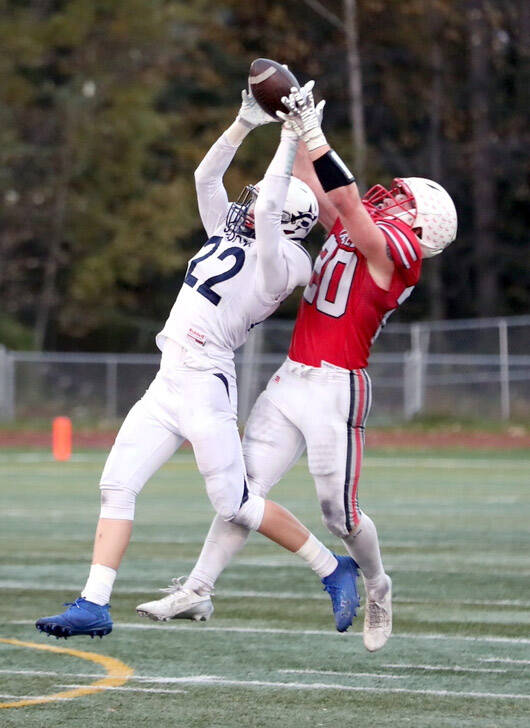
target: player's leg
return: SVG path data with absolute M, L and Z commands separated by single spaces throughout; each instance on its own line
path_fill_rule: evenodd
M 171 456 L 182 442 L 183 438 L 171 432 L 151 413 L 144 400 L 140 400 L 130 411 L 121 427 L 102 474 L 100 485 L 101 493 L 101 510 L 94 543 L 93 560 L 88 579 L 79 599 L 63 614 L 42 618 L 36 622 L 37 629 L 59 637 L 66 637 L 78 634 L 104 635 L 112 630 L 112 622 L 109 612 L 109 602 L 117 570 L 130 539 L 136 497 L 152 474 Z
M 348 551 L 360 567 L 365 585 L 366 595 L 364 637 L 367 650 L 380 649 L 391 634 L 391 582 L 383 567 L 376 528 L 371 519 L 359 509 L 358 488 L 363 457 L 365 425 L 371 403 L 371 383 L 366 371 L 358 370 L 350 373 L 347 382 L 328 382 L 326 386 L 328 393 L 327 401 L 320 400 L 322 409 L 330 407 L 329 411 L 322 411 L 316 421 L 324 424 L 317 426 L 313 425 L 314 420 L 309 422 L 306 434 L 310 470 L 314 477 L 324 521 L 329 530 L 342 539 Z M 315 395 L 314 402 L 319 401 Z
M 299 430 L 271 403 L 266 394 L 262 393 L 258 398 L 248 418 L 243 438 L 243 453 L 247 474 L 248 489 L 250 493 L 265 497 L 270 490 L 297 461 L 305 449 L 305 443 Z M 226 566 L 240 550 L 247 541 L 250 531 L 244 527 L 216 516 L 209 531 L 199 558 L 186 583 L 191 588 L 197 591 L 213 591 L 215 582 Z
M 298 458 L 303 450 L 303 438 L 286 417 L 263 396 L 257 405 L 248 424 L 245 444 L 252 484 L 248 491 L 239 492 L 241 507 L 230 523 L 224 524 L 218 515 L 210 533 L 212 537 L 210 545 L 205 548 L 198 580 L 190 582 L 198 588 L 208 589 L 226 562 L 214 553 L 221 539 L 227 546 L 225 553 L 229 556 L 241 547 L 246 539 L 246 530 L 257 530 L 304 559 L 321 577 L 332 598 L 337 627 L 342 632 L 351 624 L 352 592 L 356 597 L 354 562 L 344 557 L 337 558 L 285 509 L 263 498 L 257 491 L 264 494 Z M 138 607 L 139 612 L 156 619 L 165 619 L 186 616 L 194 619 L 207 617 L 198 615 L 191 602 L 195 590 L 177 583 L 168 597 Z M 215 450 L 213 459 L 202 446 L 204 420 L 201 425 L 202 433 L 195 432 L 192 441 L 199 467 L 205 476 L 208 489 L 212 469 L 212 460 L 218 457 L 218 465 L 224 461 Z M 228 430 L 223 430 L 223 424 L 218 423 L 216 430 L 224 442 L 223 454 L 230 453 Z M 224 477 L 227 484 L 234 480 L 238 468 L 231 473 L 225 462 Z M 234 482 L 241 483 L 241 472 Z M 233 524 L 245 527 L 234 530 Z M 209 563 L 210 555 L 214 564 L 212 569 Z M 191 578 L 196 579 L 196 572 Z
M 198 560 L 186 581 L 174 579 L 168 596 L 137 606 L 138 613 L 156 620 L 165 620 L 177 618 L 206 619 L 214 612 L 209 597 L 220 574 L 245 544 L 250 533 L 249 529 L 232 521 L 228 521 L 216 514 L 207 535 Z M 248 489 L 250 493 L 265 497 L 270 490 L 297 461 L 305 449 L 305 443 L 299 430 L 271 403 L 263 392 L 258 398 L 248 418 L 243 439 L 243 451 L 247 474 Z M 234 396 L 231 390 L 231 398 L 234 403 Z
M 356 587 L 357 571 L 354 561 L 349 557 L 336 557 L 284 508 L 270 501 L 265 501 L 262 520 L 257 527 L 255 523 L 246 524 L 304 559 L 308 564 L 321 578 L 324 587 L 331 597 L 336 626 L 339 631 L 345 631 L 351 624 L 358 605 L 358 596 Z M 284 413 L 299 432 L 300 410 L 307 411 L 308 407 L 307 393 L 304 380 L 288 360 L 270 381 L 265 395 L 271 406 Z M 249 472 L 256 476 L 249 460 Z M 238 521 L 245 506 L 235 520 Z

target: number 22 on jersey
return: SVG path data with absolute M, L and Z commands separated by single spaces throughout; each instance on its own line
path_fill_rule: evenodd
M 234 246 L 224 249 L 215 259 L 223 261 L 228 258 L 233 257 L 234 261 L 231 267 L 206 279 L 196 288 L 197 292 L 210 301 L 213 305 L 217 306 L 222 299 L 221 295 L 213 290 L 213 286 L 234 277 L 240 271 L 244 264 L 245 260 L 245 251 L 239 247 Z M 191 260 L 183 282 L 193 288 L 199 283 L 199 279 L 193 273 L 197 264 L 213 256 L 217 251 L 223 239 L 221 236 L 212 236 L 203 246 L 196 257 Z M 207 249 L 206 253 L 202 252 Z
M 337 246 L 337 240 L 333 234 L 326 242 L 315 262 L 312 276 L 304 291 L 304 299 L 310 304 L 315 303 L 316 308 L 322 313 L 336 318 L 341 317 L 345 313 L 349 295 L 358 260 L 355 250 L 347 250 Z

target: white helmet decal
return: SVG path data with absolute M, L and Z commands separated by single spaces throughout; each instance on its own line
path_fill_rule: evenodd
M 317 199 L 310 187 L 301 180 L 296 177 L 292 176 L 290 182 L 282 216 L 282 232 L 288 238 L 296 242 L 301 242 L 309 233 L 318 220 L 319 211 Z
M 281 218 L 281 226 L 283 235 L 291 240 L 298 242 L 303 241 L 318 220 L 319 209 L 317 199 L 308 185 L 296 177 L 291 177 L 287 194 Z M 229 235 L 238 235 L 251 239 L 255 238 L 254 221 L 254 207 L 262 181 L 254 185 L 247 185 L 241 193 L 236 202 L 232 203 L 227 214 L 226 229 Z

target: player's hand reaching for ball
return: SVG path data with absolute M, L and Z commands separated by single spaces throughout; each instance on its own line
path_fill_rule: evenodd
M 278 111 L 277 116 L 305 142 L 309 151 L 328 144 L 321 128 L 321 124 L 325 103 L 324 99 L 315 106 L 312 90 L 314 86 L 314 81 L 309 81 L 300 89 L 292 88 L 289 97 L 282 97 L 282 102 L 289 111 L 288 113 Z
M 242 102 L 237 118 L 241 122 L 246 126 L 251 129 L 255 128 L 259 126 L 273 122 L 279 121 L 265 112 L 259 105 L 252 94 L 245 89 L 241 92 Z

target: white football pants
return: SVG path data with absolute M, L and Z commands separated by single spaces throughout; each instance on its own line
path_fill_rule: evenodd
M 266 389 L 257 400 L 247 423 L 243 440 L 243 448 L 251 492 L 266 498 L 269 491 L 293 465 L 307 446 L 309 470 L 314 479 L 325 525 L 336 536 L 343 538 L 355 529 L 361 518 L 357 497 L 357 491 L 361 468 L 364 444 L 365 423 L 371 406 L 371 381 L 365 369 L 350 371 L 331 366 L 309 367 L 287 359 L 269 382 Z
M 133 519 L 136 498 L 149 478 L 171 457 L 186 439 L 192 444 L 198 468 L 205 480 L 207 493 L 214 508 L 222 519 L 235 522 L 255 531 L 261 523 L 264 507 L 263 499 L 248 492 L 245 467 L 237 424 L 237 393 L 235 379 L 214 369 L 197 370 L 185 366 L 186 351 L 169 340 L 163 352 L 160 369 L 144 396 L 131 409 L 121 427 L 104 468 L 100 483 L 102 518 Z
M 265 498 L 270 490 L 294 465 L 307 446 L 309 470 L 314 479 L 325 525 L 334 534 L 343 539 L 348 550 L 358 562 L 365 576 L 385 578 L 375 527 L 370 519 L 358 509 L 357 491 L 363 452 L 365 423 L 371 404 L 371 382 L 365 370 L 349 371 L 330 366 L 313 368 L 287 360 L 270 380 L 266 389 L 257 399 L 247 422 L 243 439 L 243 448 L 250 492 Z M 218 577 L 247 540 L 248 531 L 232 523 L 221 522 L 217 517 L 213 522 L 198 560 L 186 583 L 191 589 L 212 591 Z

